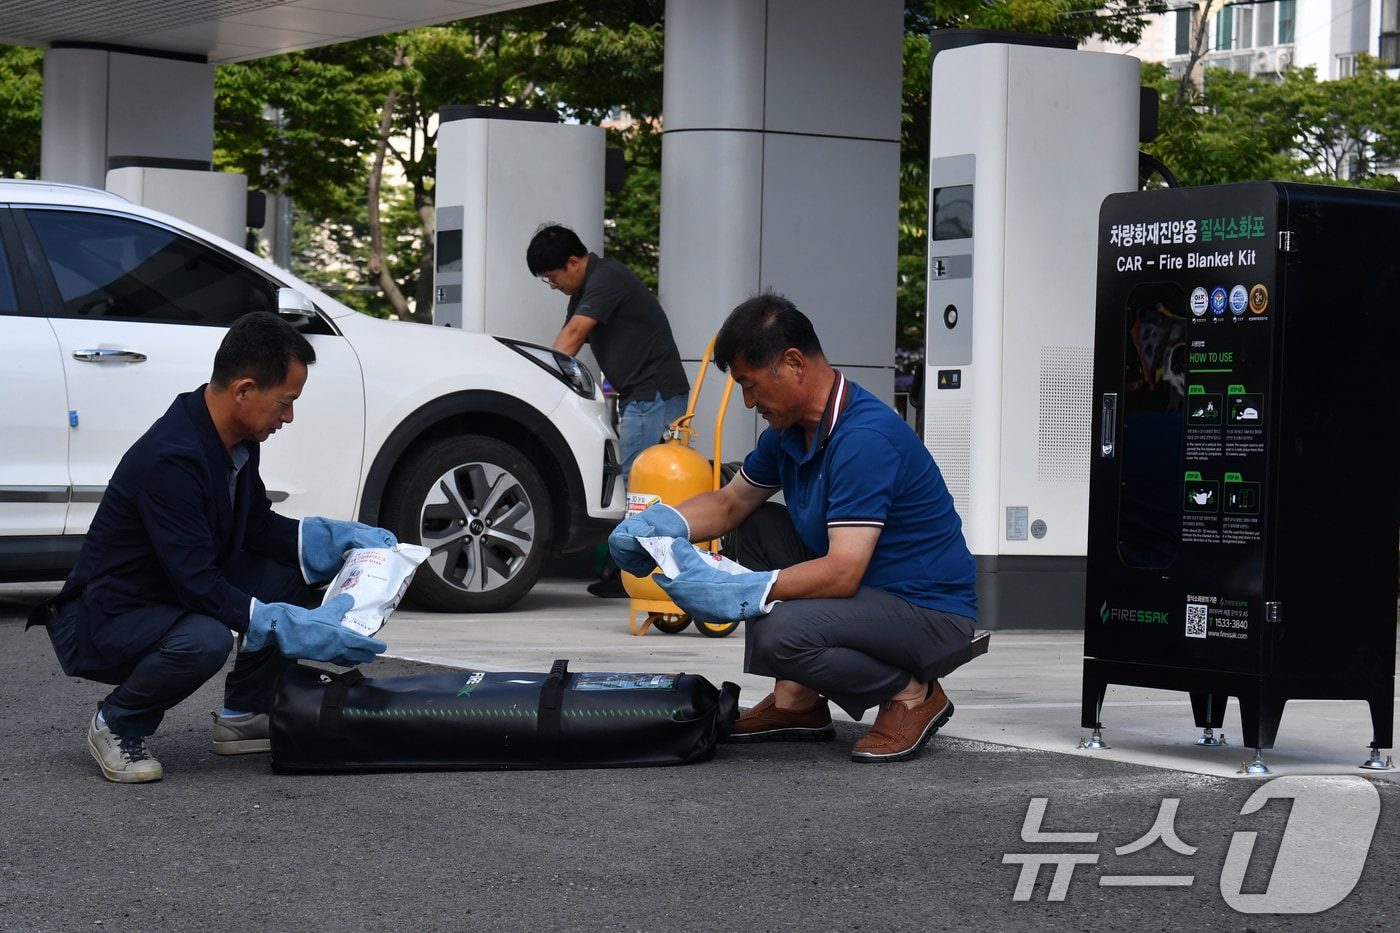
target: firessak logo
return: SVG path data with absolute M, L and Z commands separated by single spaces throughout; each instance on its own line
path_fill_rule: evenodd
M 1106 601 L 1100 606 L 1100 615 L 1101 623 L 1106 623 L 1110 621 L 1119 621 L 1150 624 L 1170 624 L 1170 613 L 1166 611 L 1149 609 L 1110 607 Z

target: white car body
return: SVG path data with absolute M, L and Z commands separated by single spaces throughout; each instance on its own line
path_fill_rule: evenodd
M 262 475 L 277 512 L 293 517 L 316 515 L 381 524 L 418 544 L 403 521 L 395 528 L 383 513 L 386 495 L 405 456 L 436 438 L 487 436 L 519 450 L 541 477 L 551 505 L 538 544 L 551 554 L 599 541 L 623 515 L 626 500 L 616 473 L 616 439 L 604 397 L 591 378 L 579 389 L 559 374 L 547 348 L 532 350 L 537 361 L 490 335 L 377 319 L 359 313 L 249 252 L 175 218 L 131 204 L 110 193 L 72 186 L 0 180 L 0 262 L 8 255 L 13 309 L 4 308 L 5 276 L 0 274 L 0 391 L 6 401 L 0 471 L 0 579 L 22 577 L 43 567 L 45 550 L 70 552 L 89 526 L 104 488 L 122 454 L 176 398 L 206 382 L 225 327 L 171 320 L 122 320 L 124 304 L 96 301 L 90 314 L 55 309 L 54 294 L 80 291 L 57 260 L 36 266 L 36 232 L 51 210 L 67 211 L 65 223 L 83 223 L 92 214 L 135 221 L 187 239 L 198 264 L 205 248 L 253 273 L 310 299 L 314 322 L 304 330 L 318 355 L 292 422 L 263 444 Z M 439 608 L 504 608 L 528 586 L 508 599 L 466 599 Z M 173 280 L 182 272 L 163 254 L 133 266 L 143 271 L 163 260 Z M 40 552 L 25 566 L 25 541 Z M 543 553 L 529 567 L 536 577 Z

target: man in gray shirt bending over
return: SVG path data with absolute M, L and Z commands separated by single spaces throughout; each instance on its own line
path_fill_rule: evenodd
M 690 386 L 663 308 L 645 284 L 622 263 L 590 253 L 573 230 L 557 224 L 547 224 L 536 230 L 527 250 L 527 263 L 531 273 L 569 297 L 565 323 L 553 345 L 555 349 L 575 356 L 587 341 L 617 396 L 619 411 L 619 457 L 624 480 L 640 451 L 659 442 L 668 426 L 686 412 Z M 626 596 L 618 571 L 609 563 L 602 578 L 587 588 L 596 596 Z

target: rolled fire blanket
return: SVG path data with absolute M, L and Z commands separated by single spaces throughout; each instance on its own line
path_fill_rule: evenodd
M 703 677 L 689 674 L 573 673 L 562 659 L 548 673 L 462 672 L 367 679 L 356 668 L 341 674 L 304 665 L 292 666 L 280 682 L 271 718 L 271 764 L 277 772 L 533 769 L 673 765 L 704 760 L 713 754 L 716 742 L 727 735 L 738 712 L 739 686 L 726 681 L 719 690 Z

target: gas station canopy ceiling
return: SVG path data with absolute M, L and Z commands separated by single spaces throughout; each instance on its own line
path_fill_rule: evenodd
M 0 44 L 46 47 L 66 43 L 173 53 L 202 59 L 213 64 L 237 62 L 535 5 L 541 0 L 275 0 L 0 0 Z

